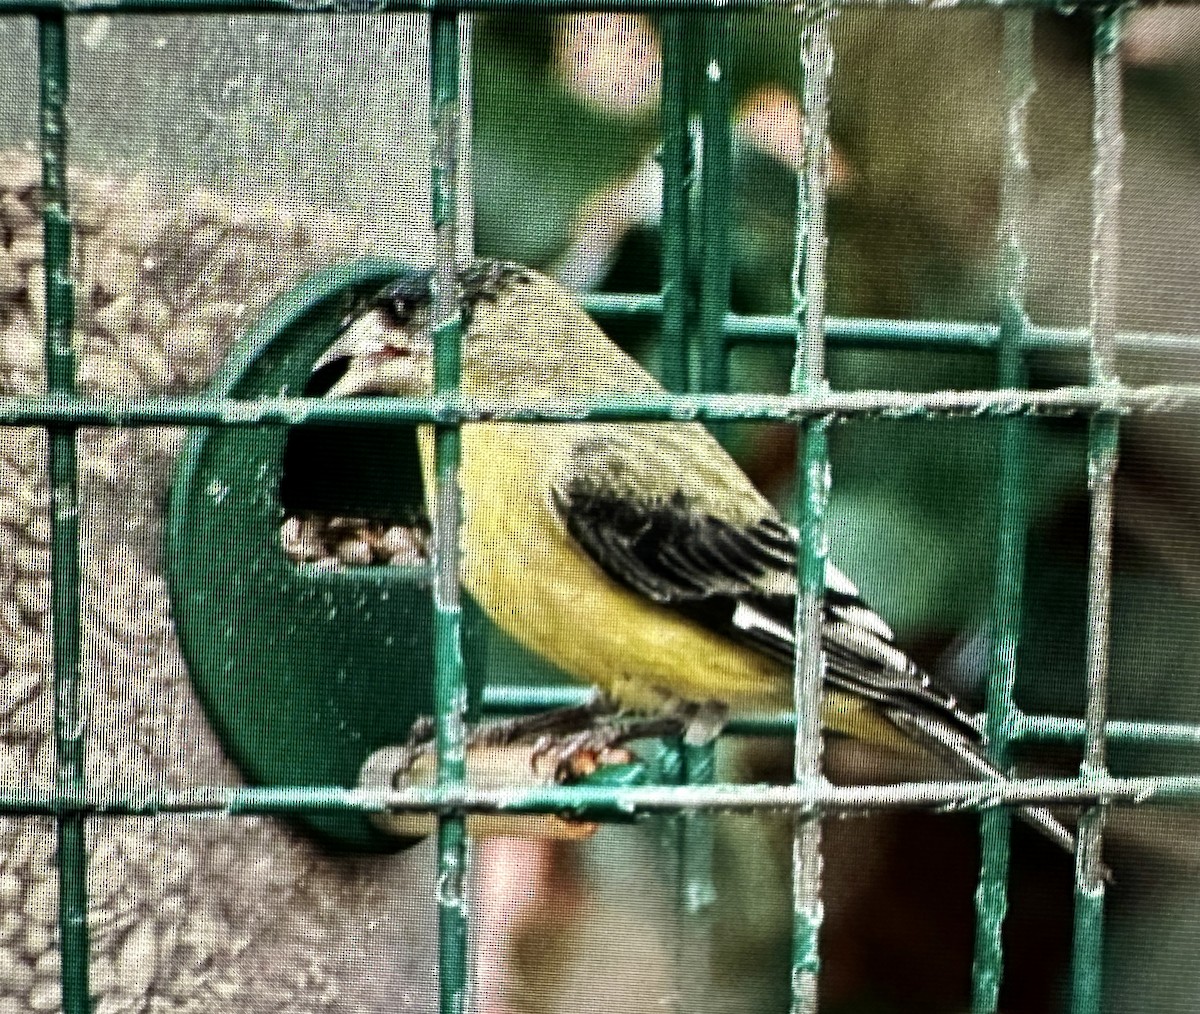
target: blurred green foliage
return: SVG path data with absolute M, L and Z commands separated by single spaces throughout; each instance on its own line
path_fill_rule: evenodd
M 996 321 L 1004 86 L 1000 63 L 1000 16 L 993 12 L 843 12 L 836 21 L 830 133 L 852 171 L 849 183 L 831 193 L 827 307 L 833 315 Z M 846 423 L 833 430 L 832 551 L 920 659 L 977 702 L 986 671 L 996 520 L 999 426 L 990 420 Z M 656 116 L 607 115 L 573 98 L 553 66 L 552 18 L 493 14 L 478 27 L 476 167 L 480 251 L 552 266 L 568 241 L 579 206 L 600 188 L 629 176 L 656 146 Z M 1172 423 L 1126 422 L 1115 562 L 1113 716 L 1195 721 L 1200 711 L 1196 661 L 1200 610 L 1191 575 L 1200 558 L 1183 476 L 1197 474 L 1194 452 L 1164 453 L 1161 435 Z M 847 1012 L 952 1011 L 966 1003 L 969 953 L 922 981 L 910 970 L 936 966 L 937 943 L 919 956 L 900 941 L 954 926 L 958 943 L 970 939 L 970 910 L 948 905 L 972 891 L 971 823 L 867 822 L 913 865 L 888 869 L 874 885 L 873 902 L 852 919 L 845 898 L 846 836 L 840 832 L 828 856 L 833 898 L 827 938 L 828 1009 Z M 1087 324 L 1090 224 L 1090 23 L 1086 17 L 1045 14 L 1036 16 L 1036 93 L 1030 107 L 1031 213 L 1026 232 L 1029 312 L 1039 324 Z M 1031 713 L 1079 714 L 1084 696 L 1087 550 L 1086 422 L 1070 419 L 1029 421 L 1026 494 L 1029 530 L 1017 701 Z M 789 921 L 783 839 L 769 862 L 761 835 L 727 828 L 720 840 L 724 968 L 741 987 L 727 1008 L 715 993 L 713 1009 L 782 1009 Z M 732 307 L 743 313 L 789 313 L 796 202 L 795 175 L 777 161 L 735 142 L 731 213 Z M 1059 1010 L 1070 917 L 1069 866 L 1018 833 L 1005 1011 Z M 1130 205 L 1173 199 L 1196 166 L 1196 70 L 1129 73 Z M 833 348 L 827 367 L 834 387 L 926 390 L 994 386 L 997 374 L 989 353 Z M 797 20 L 781 13 L 732 15 L 732 59 L 724 69 L 735 103 L 763 83 L 801 90 Z M 1194 915 L 1167 927 L 1151 906 L 1126 904 L 1121 860 L 1140 856 L 1135 820 L 1109 838 L 1119 877 L 1112 905 L 1114 970 L 1135 966 L 1145 939 L 1161 931 L 1193 940 L 1200 927 Z M 725 434 L 749 471 L 781 504 L 789 501 L 795 446 L 791 429 L 747 425 Z M 628 235 L 604 285 L 616 291 L 658 290 L 661 240 L 651 221 Z M 1122 326 L 1195 329 L 1195 320 L 1159 297 L 1181 289 L 1160 275 L 1121 290 Z M 731 373 L 737 389 L 785 391 L 791 364 L 789 349 L 758 347 L 735 353 Z M 1126 746 L 1112 750 L 1115 771 L 1192 770 L 1198 757 L 1175 749 Z M 1144 974 L 1140 998 L 1114 990 L 1114 1010 L 1168 1010 L 1195 982 L 1176 968 L 1158 995 Z M 1033 387 L 1086 381 L 1083 356 L 1035 355 L 1027 362 Z M 614 337 L 653 365 L 654 328 L 606 321 Z M 1122 232 L 1132 262 L 1160 243 L 1150 226 L 1132 217 Z M 1160 838 L 1154 875 L 1190 861 L 1191 846 Z M 1068 774 L 1079 756 L 1071 747 L 1022 752 Z M 1178 512 L 1144 510 L 1176 484 Z M 958 894 L 941 880 L 966 852 Z M 1155 176 L 1159 164 L 1187 167 Z M 871 960 L 856 952 L 874 940 Z
M 1002 91 L 996 47 L 999 21 L 995 15 L 955 13 L 906 18 L 877 15 L 844 16 L 838 20 L 832 132 L 850 165 L 853 181 L 831 198 L 829 306 L 838 315 L 995 320 L 995 221 Z M 852 423 L 834 430 L 834 553 L 902 632 L 936 643 L 982 620 L 989 605 L 997 428 L 984 420 L 952 423 Z M 478 26 L 475 147 L 479 250 L 550 266 L 568 241 L 574 216 L 590 194 L 633 172 L 656 146 L 657 116 L 608 114 L 573 97 L 554 65 L 553 18 L 492 14 Z M 789 313 L 797 183 L 790 168 L 736 141 L 731 201 L 732 307 L 743 313 Z M 994 381 L 993 357 L 983 354 L 833 348 L 828 363 L 833 386 L 923 389 L 990 386 Z M 788 14 L 734 16 L 728 77 L 735 106 L 759 85 L 801 88 L 797 21 Z M 1080 481 L 1081 426 L 1033 424 L 1030 491 L 1035 518 L 1047 516 Z M 782 503 L 789 498 L 791 431 L 749 426 L 733 430 L 733 447 L 759 481 Z M 654 292 L 661 265 L 654 223 L 631 232 L 608 276 L 606 288 Z M 735 386 L 743 390 L 786 391 L 792 356 L 783 342 L 776 349 L 744 348 L 731 361 Z M 620 342 L 651 358 L 656 328 L 619 322 L 609 325 Z M 930 31 L 938 32 L 939 47 L 927 45 Z

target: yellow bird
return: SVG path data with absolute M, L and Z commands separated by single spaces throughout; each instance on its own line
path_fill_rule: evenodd
M 714 704 L 735 712 L 787 709 L 792 705 L 793 622 L 797 584 L 797 535 L 700 423 L 539 423 L 481 422 L 462 426 L 462 584 L 498 627 L 569 674 L 599 687 L 624 708 L 648 712 Z M 502 261 L 477 261 L 460 274 L 462 308 L 468 324 L 463 343 L 462 390 L 479 398 L 576 401 L 589 396 L 660 396 L 664 389 L 637 362 L 613 344 L 564 287 L 531 269 Z M 826 661 L 822 722 L 829 730 L 892 747 L 912 743 L 950 761 L 958 773 L 986 779 L 1006 778 L 984 755 L 979 719 L 967 713 L 895 645 L 892 632 L 845 575 L 829 564 L 822 635 Z M 430 324 L 430 273 L 412 271 L 393 282 L 346 330 L 338 347 L 358 349 L 328 396 L 431 394 L 433 386 L 433 336 Z M 1022 808 L 1022 817 L 1067 850 L 1075 847 L 1073 834 L 1044 808 Z M 432 427 L 421 427 L 419 438 L 427 490 L 432 490 Z

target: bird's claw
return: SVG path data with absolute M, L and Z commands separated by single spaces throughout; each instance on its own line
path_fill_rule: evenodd
M 686 746 L 705 746 L 715 741 L 723 730 L 728 718 L 728 707 L 721 702 L 713 700 L 696 702 L 679 699 L 672 703 L 669 714 L 681 724 L 681 733 Z
M 532 761 L 534 768 L 552 771 L 555 782 L 563 783 L 588 777 L 603 766 L 630 762 L 633 758 L 629 751 L 619 747 L 620 737 L 616 728 L 611 726 L 581 731 L 564 738 L 545 735 L 535 741 L 532 748 Z
M 691 702 L 673 698 L 658 715 L 623 714 L 612 700 L 599 691 L 584 704 L 482 723 L 469 730 L 466 742 L 469 748 L 500 747 L 522 742 L 530 742 L 532 766 L 552 772 L 556 781 L 563 782 L 586 777 L 605 765 L 630 762 L 632 756 L 624 745 L 638 739 L 681 738 L 689 745 L 704 745 L 713 741 L 723 728 L 728 713 L 718 702 Z M 431 716 L 421 716 L 413 723 L 404 747 L 415 757 L 431 749 L 436 739 L 436 723 Z

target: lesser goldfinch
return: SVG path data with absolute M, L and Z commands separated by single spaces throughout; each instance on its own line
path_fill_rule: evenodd
M 798 536 L 710 433 L 697 423 L 540 423 L 480 422 L 462 426 L 462 585 L 500 628 L 569 674 L 599 687 L 624 708 L 654 712 L 681 702 L 716 703 L 737 712 L 791 707 Z M 460 272 L 461 303 L 465 320 L 461 385 L 464 393 L 494 402 L 506 398 L 569 401 L 603 395 L 662 395 L 662 386 L 614 344 L 562 286 L 536 271 L 511 263 L 483 259 Z M 980 722 L 895 645 L 892 631 L 839 569 L 828 565 L 822 636 L 825 659 L 822 723 L 830 730 L 879 744 L 916 745 L 951 761 L 958 772 L 985 780 L 1007 777 L 985 757 Z M 344 332 L 343 347 L 358 349 L 328 395 L 428 395 L 433 385 L 430 273 L 414 271 L 399 276 Z M 1028 807 L 1021 816 L 1066 849 L 1074 848 L 1074 835 L 1046 809 Z M 424 426 L 419 435 L 427 490 L 432 490 L 432 429 Z

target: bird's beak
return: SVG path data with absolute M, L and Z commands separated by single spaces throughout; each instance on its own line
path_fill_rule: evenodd
M 426 386 L 420 374 L 420 366 L 412 348 L 406 345 L 390 344 L 383 347 L 351 357 L 347 370 L 328 391 L 327 397 L 349 397 L 359 395 L 397 395 L 422 393 Z
M 418 327 L 415 333 L 395 325 L 378 311 L 363 315 L 349 324 L 316 364 L 316 371 L 329 367 L 327 375 L 331 383 L 326 392 L 327 397 L 350 397 L 364 395 L 420 396 L 428 393 L 432 386 L 432 364 L 430 340 Z

